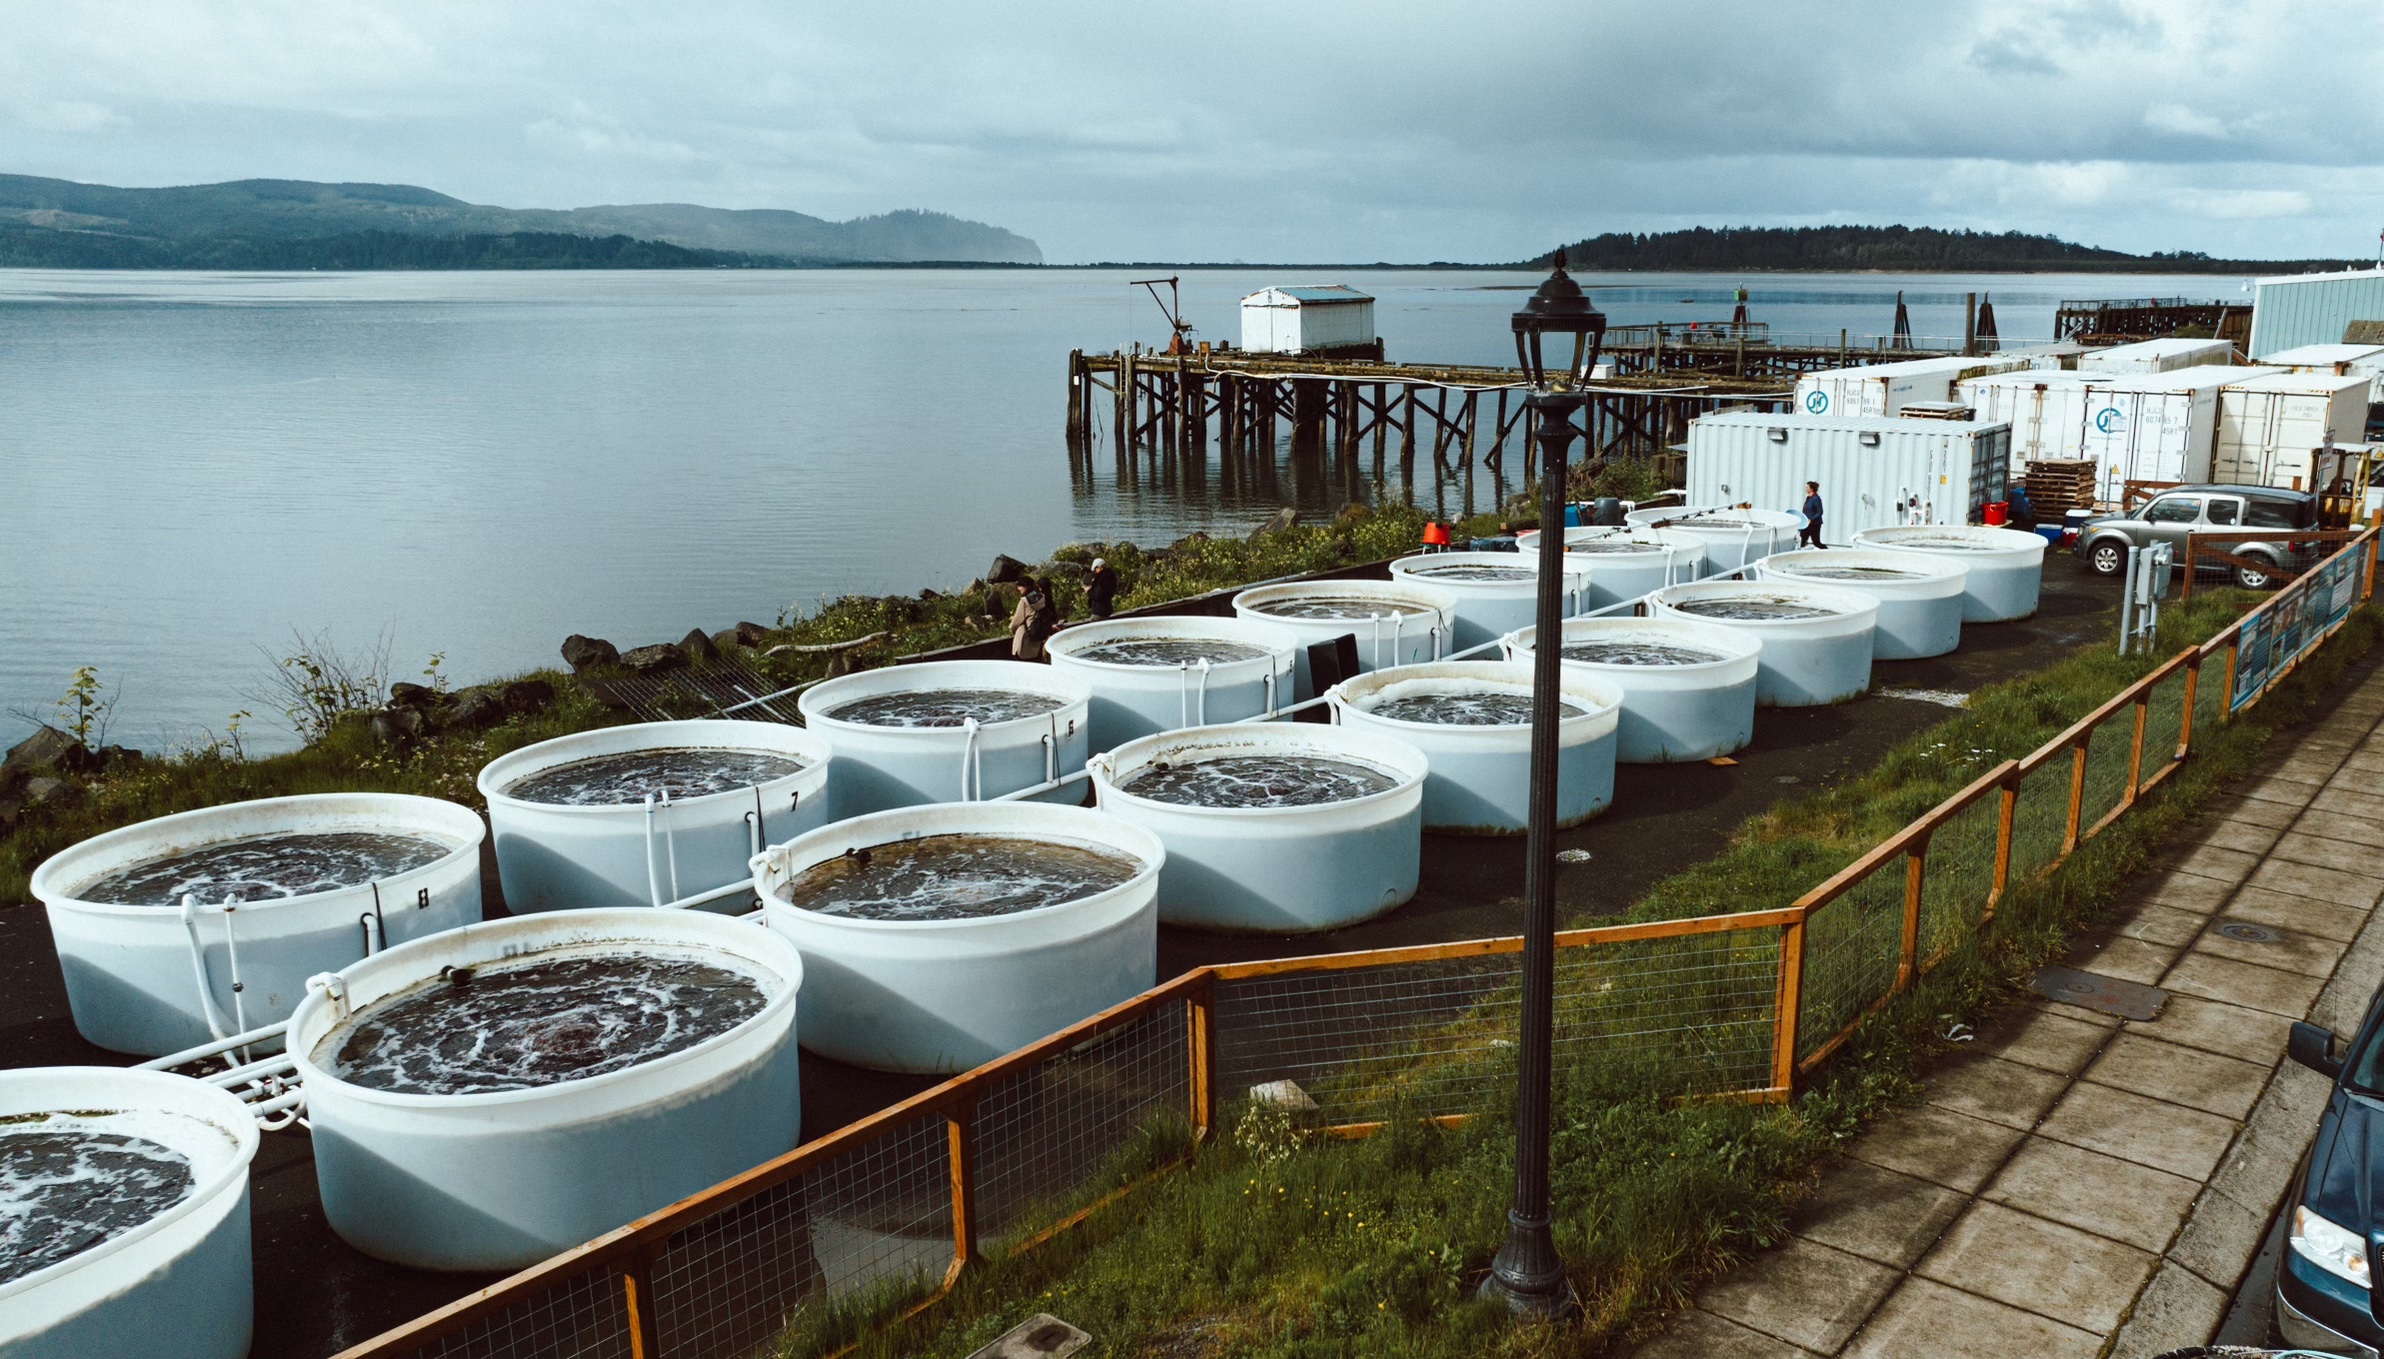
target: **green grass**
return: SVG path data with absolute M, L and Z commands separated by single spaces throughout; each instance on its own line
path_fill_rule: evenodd
M 16 827 L 0 839 L 0 909 L 30 901 L 29 876 L 45 857 L 91 835 L 159 815 L 256 798 L 336 791 L 398 791 L 446 798 L 478 809 L 475 774 L 489 759 L 525 744 L 624 720 L 587 697 L 565 674 L 542 671 L 561 697 L 549 709 L 490 729 L 429 739 L 401 756 L 374 741 L 361 714 L 342 719 L 322 740 L 293 752 L 242 759 L 222 746 L 168 753 L 80 782 L 66 798 L 28 809 Z M 1424 520 L 1420 510 L 1353 511 L 1328 524 L 1304 525 L 1253 542 L 1196 535 L 1148 552 L 1130 543 L 1074 545 L 1060 550 L 1053 560 L 1080 566 L 1105 555 L 1121 574 L 1120 607 L 1146 606 L 1275 577 L 1350 565 L 1405 554 L 1418 545 Z M 883 632 L 885 639 L 850 653 L 847 663 L 859 669 L 891 664 L 896 657 L 1005 636 L 1015 597 L 1006 589 L 976 583 L 964 591 L 931 597 L 851 596 L 828 601 L 806 616 L 782 616 L 761 645 L 740 654 L 782 686 L 819 679 L 829 671 L 831 654 L 770 653 L 771 646 L 845 642 Z M 1059 605 L 1072 617 L 1084 617 L 1081 581 L 1052 572 Z
M 1793 1206 L 1816 1181 L 1828 1153 L 1878 1115 L 1911 1098 L 1956 1021 L 1977 1025 L 2011 1000 L 2037 966 L 2061 954 L 2071 931 L 2094 920 L 2229 783 L 2252 771 L 2273 734 L 2309 717 L 2383 633 L 2376 610 L 2362 610 L 2333 642 L 2241 720 L 2198 734 L 2193 759 L 2046 879 L 2014 886 L 1986 931 L 1964 930 L 1938 966 L 1878 1014 L 1785 1106 L 1672 1100 L 1678 1079 L 1652 1054 L 1560 1067 L 1555 1105 L 1554 1228 L 1587 1317 L 1573 1330 L 1515 1326 L 1470 1296 L 1502 1237 L 1511 1135 L 1503 1100 L 1484 1103 L 1465 1127 L 1444 1132 L 1403 1117 L 1368 1142 L 1311 1141 L 1290 1152 L 1277 1115 L 1244 1110 L 1233 1132 L 1044 1248 L 973 1271 L 947 1300 L 908 1320 L 895 1320 L 913 1291 L 819 1309 L 786 1339 L 788 1356 L 823 1355 L 853 1343 L 865 1359 L 966 1354 L 1036 1311 L 1050 1311 L 1094 1333 L 1103 1355 L 1181 1358 L 1610 1354 L 1644 1334 L 1716 1272 L 1784 1236 Z M 1755 909 L 1788 899 L 1997 760 L 2037 745 L 2148 668 L 2113 656 L 2079 653 L 2034 676 L 1980 693 L 1970 709 L 1895 749 L 1874 772 L 1751 821 L 1723 857 L 1657 885 L 1639 911 L 1652 917 L 1703 909 Z M 2232 615 L 2231 601 L 2198 601 L 2171 614 L 2175 643 L 2213 631 Z

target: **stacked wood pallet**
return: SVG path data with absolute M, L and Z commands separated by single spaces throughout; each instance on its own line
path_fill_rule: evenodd
M 2029 495 L 2041 519 L 2055 518 L 2071 508 L 2093 509 L 2096 502 L 2096 462 L 2090 459 L 2028 460 L 2026 478 Z

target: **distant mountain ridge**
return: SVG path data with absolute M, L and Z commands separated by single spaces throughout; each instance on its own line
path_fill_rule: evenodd
M 2014 231 L 1995 233 L 1896 225 L 1775 228 L 1698 228 L 1651 234 L 1606 233 L 1564 246 L 1569 266 L 1586 271 L 1781 271 L 2227 273 L 2339 268 L 2350 262 L 2331 260 L 2229 260 L 2189 251 L 2137 254 L 2076 244 L 2051 236 Z M 1545 268 L 1549 254 L 1525 263 Z
M 790 210 L 716 209 L 687 204 L 607 205 L 566 210 L 514 209 L 474 204 L 418 186 L 266 180 L 146 189 L 94 185 L 30 176 L 0 175 L 0 264 L 106 267 L 526 267 L 552 254 L 580 260 L 602 253 L 564 239 L 626 238 L 664 248 L 609 253 L 643 260 L 633 267 L 951 262 L 1040 265 L 1043 255 L 1034 241 L 1001 228 L 929 211 L 903 210 L 837 223 Z M 325 241 L 353 241 L 358 257 L 405 257 L 407 247 L 389 248 L 388 237 L 504 241 L 502 246 L 460 250 L 429 247 L 414 253 L 458 259 L 513 259 L 513 263 L 321 265 Z

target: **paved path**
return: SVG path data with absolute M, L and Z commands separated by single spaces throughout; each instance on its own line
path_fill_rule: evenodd
M 2072 966 L 2170 992 L 2156 1020 L 2143 1023 L 2040 999 L 1980 1036 L 1974 1052 L 1928 1079 L 1924 1103 L 1885 1118 L 1834 1160 L 1787 1242 L 1714 1281 L 1640 1359 L 1796 1359 L 1810 1355 L 2131 1359 L 2210 1340 L 2259 1245 L 2322 1111 L 2329 1083 L 2283 1058 L 2289 1022 L 2306 1017 L 2350 1033 L 2384 974 L 2384 728 L 2384 668 L 2347 690 L 2334 714 L 2273 754 L 2268 773 L 2204 819 L 2163 875 L 2132 892 L 2068 960 Z

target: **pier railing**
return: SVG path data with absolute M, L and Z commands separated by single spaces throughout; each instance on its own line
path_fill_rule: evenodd
M 1521 939 L 1498 939 L 1204 967 L 347 1351 L 338 1359 L 698 1359 L 775 1353 L 786 1330 L 835 1297 L 899 1308 L 930 1305 L 976 1261 L 1033 1249 L 1148 1177 L 1178 1166 L 1246 1100 L 1292 1107 L 1316 1133 L 1362 1137 L 1393 1117 L 1457 1118 L 1495 1103 L 1509 1086 Z M 1999 764 L 1783 909 L 1571 930 L 1557 939 L 1557 1061 L 1659 1061 L 1683 1094 L 1774 1101 L 1988 920 L 2012 889 L 2047 875 L 2183 765 L 2204 735 L 2257 700 L 2332 635 L 2374 590 L 2378 534 L 2370 529 L 2203 645 L 2180 652 L 2023 758 Z

